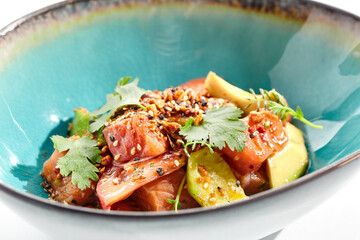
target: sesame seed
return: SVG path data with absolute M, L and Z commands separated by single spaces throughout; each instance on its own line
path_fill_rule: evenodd
M 134 158 L 133 161 L 139 161 L 141 159 L 139 158 Z
M 130 153 L 132 154 L 130 155 L 135 155 L 136 151 L 135 147 L 132 148 Z
M 231 190 L 234 191 L 236 191 L 236 188 L 233 186 L 231 186 Z
M 213 197 L 208 200 L 211 202 L 216 202 L 217 201 L 215 197 Z
M 237 187 L 241 186 L 240 185 L 240 181 L 238 179 L 236 182 Z
M 154 115 L 153 111 L 151 110 L 147 113 L 149 113 L 149 115 L 153 117 Z
M 137 144 L 137 150 L 140 151 L 142 150 L 142 148 L 140 144 Z
M 118 144 L 118 140 L 116 140 L 113 144 L 113 145 L 115 148 Z
M 110 140 L 113 141 L 116 139 L 112 136 L 110 136 Z
M 115 155 L 114 159 L 117 160 L 119 159 L 121 155 L 120 154 L 116 154 L 118 155 Z
M 115 184 L 115 185 L 119 184 L 119 180 L 120 179 L 116 178 L 112 180 L 113 184 Z
M 162 114 L 160 114 L 159 117 L 160 120 L 163 120 L 164 119 L 164 115 Z
M 159 174 L 159 176 L 161 176 L 165 174 L 164 170 L 163 172 L 162 170 Z
M 159 173 L 162 171 L 162 167 L 160 167 L 156 169 L 156 172 Z
M 207 182 L 205 184 L 204 182 L 203 188 L 207 189 L 209 185 Z
M 173 111 L 172 110 L 171 108 L 166 106 L 165 108 L 164 106 L 165 110 L 169 111 Z
M 127 124 L 127 129 L 130 130 L 131 129 L 130 120 Z
M 178 160 L 175 160 L 174 162 L 176 166 L 179 166 L 180 164 Z

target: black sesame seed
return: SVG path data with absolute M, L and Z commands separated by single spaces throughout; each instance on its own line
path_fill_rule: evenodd
M 160 167 L 156 169 L 157 174 L 158 173 L 161 173 L 162 171 L 162 167 Z
M 150 120 L 154 118 L 154 117 L 150 115 L 148 118 L 150 119 Z
M 219 191 L 221 191 L 221 187 L 218 186 L 217 189 Z
M 139 161 L 141 159 L 139 158 L 134 158 L 133 161 Z
M 181 118 L 184 118 L 185 115 L 184 112 L 181 112 Z
M 201 106 L 203 107 L 207 106 L 207 101 L 203 100 L 201 102 Z
M 95 122 L 95 120 L 91 119 L 90 121 L 89 119 L 89 124 L 91 124 Z
M 110 136 L 110 140 L 113 141 L 116 139 L 112 136 Z
M 255 132 L 252 132 L 250 135 L 250 137 L 251 139 L 255 137 Z
M 237 187 L 240 187 L 240 181 L 238 179 L 236 182 Z
M 70 201 L 74 204 L 77 204 L 77 201 L 75 200 Z
M 160 114 L 159 117 L 160 120 L 163 120 L 165 118 L 163 114 Z
M 159 174 L 158 172 L 159 176 L 161 176 L 165 174 L 164 170 L 163 172 L 162 170 Z

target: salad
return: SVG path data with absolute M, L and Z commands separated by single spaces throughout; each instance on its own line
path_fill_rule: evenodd
M 295 118 L 315 128 L 322 128 L 305 119 L 299 107 L 295 111 L 288 107 L 285 98 L 274 90 L 268 91 L 261 89 L 258 96 L 252 89 L 248 92 L 233 86 L 211 71 L 205 79 L 195 79 L 178 86 L 159 91 L 147 91 L 138 87 L 138 79 L 122 78 L 117 84 L 113 93 L 107 95 L 106 104 L 96 111 L 91 112 L 81 107 L 74 110 L 75 114 L 66 137 L 56 135 L 51 137 L 55 148 L 51 157 L 44 163 L 42 175 L 44 179 L 43 185 L 51 199 L 68 204 L 108 210 L 137 211 L 161 211 L 213 206 L 217 206 L 244 199 L 254 194 L 283 185 L 305 174 L 308 164 L 308 156 L 301 130 L 291 124 L 291 119 Z

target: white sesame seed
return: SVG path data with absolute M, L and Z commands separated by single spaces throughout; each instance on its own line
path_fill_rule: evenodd
M 140 151 L 142 150 L 142 148 L 140 144 L 137 144 L 137 150 Z
M 172 111 L 172 109 L 171 108 L 166 106 L 165 109 L 168 111 Z
M 213 197 L 208 200 L 211 202 L 216 202 L 216 198 L 214 197 Z
M 174 162 L 176 166 L 179 166 L 180 164 L 178 160 L 174 160 L 176 161 Z
M 236 188 L 233 186 L 231 186 L 231 190 L 234 191 L 236 191 Z
M 131 128 L 130 122 L 128 122 L 127 125 L 127 129 L 130 130 Z
M 132 154 L 130 155 L 135 155 L 136 151 L 135 147 L 132 148 L 130 153 Z
M 152 110 L 151 110 L 147 113 L 149 113 L 149 115 L 153 117 L 154 115 Z
M 115 148 L 118 144 L 118 140 L 117 140 L 113 142 L 113 145 Z
M 119 184 L 119 180 L 120 179 L 116 178 L 112 180 L 113 184 L 116 184 L 114 185 Z
M 116 154 L 118 155 L 115 155 L 114 159 L 117 160 L 119 159 L 121 155 L 120 154 Z
M 174 105 L 176 105 L 176 102 L 173 100 L 170 102 Z
M 189 99 L 189 98 L 186 94 L 183 99 L 185 101 Z
M 207 182 L 205 184 L 204 182 L 203 188 L 207 189 L 209 185 Z
M 180 110 L 180 107 L 177 105 L 175 105 L 175 110 L 178 111 Z

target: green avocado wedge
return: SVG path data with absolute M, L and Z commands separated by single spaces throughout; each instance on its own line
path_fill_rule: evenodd
M 196 152 L 193 152 L 190 156 L 187 167 L 187 182 L 189 194 L 203 207 L 210 206 L 215 206 L 229 203 L 238 200 L 243 199 L 247 197 L 239 184 L 237 184 L 237 180 L 234 175 L 229 166 L 218 152 L 211 153 L 208 148 L 204 148 Z
M 305 174 L 308 164 L 308 154 L 304 143 L 304 139 L 301 131 L 293 125 L 287 122 L 286 127 L 286 132 L 288 136 L 288 141 L 285 146 L 282 150 L 276 153 L 267 159 L 267 171 L 270 183 L 271 188 L 279 187 L 300 177 Z

